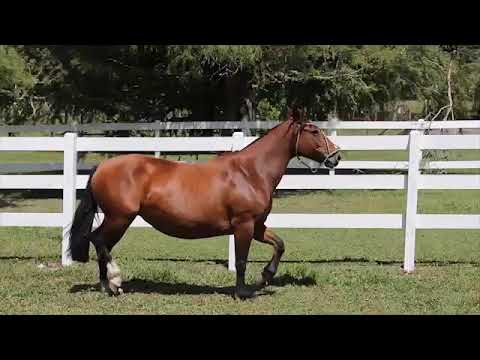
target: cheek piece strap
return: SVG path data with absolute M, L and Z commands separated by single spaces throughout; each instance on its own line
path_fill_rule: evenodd
M 299 130 L 297 134 L 297 136 L 295 148 L 295 155 L 298 161 L 304 165 L 308 168 L 309 168 L 312 173 L 316 173 L 318 170 L 318 168 L 314 168 L 312 167 L 307 163 L 302 160 L 298 154 L 298 149 L 300 136 L 304 126 L 302 126 Z M 336 154 L 340 151 L 340 147 L 330 152 L 330 150 L 328 142 L 326 135 L 322 132 L 323 138 L 324 139 L 327 150 L 327 155 L 324 160 L 320 165 L 324 165 L 326 161 Z M 314 150 L 320 152 L 320 147 Z

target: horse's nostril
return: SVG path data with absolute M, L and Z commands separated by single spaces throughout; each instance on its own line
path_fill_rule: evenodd
M 341 156 L 339 155 L 338 154 L 337 161 L 340 161 L 341 160 Z

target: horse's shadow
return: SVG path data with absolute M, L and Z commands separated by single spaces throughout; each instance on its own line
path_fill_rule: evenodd
M 122 288 L 125 293 L 160 294 L 165 295 L 202 295 L 219 294 L 233 296 L 234 290 L 234 286 L 219 287 L 204 285 L 198 285 L 186 283 L 170 283 L 162 281 L 156 281 L 134 278 L 133 279 L 122 282 Z M 296 278 L 288 274 L 274 278 L 271 285 L 275 287 L 280 287 L 288 285 L 312 286 L 316 284 L 315 279 L 308 276 L 300 278 Z M 90 291 L 100 291 L 100 284 L 75 284 L 70 290 L 71 293 Z M 262 288 L 252 285 L 250 288 L 257 291 L 256 296 L 274 295 L 275 291 L 269 288 L 262 287 Z

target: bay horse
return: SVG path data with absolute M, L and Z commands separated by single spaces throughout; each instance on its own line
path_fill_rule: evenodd
M 89 261 L 89 243 L 93 243 L 97 254 L 101 290 L 112 295 L 122 294 L 120 270 L 111 255 L 112 248 L 117 244 L 137 215 L 141 217 L 159 231 L 173 237 L 188 239 L 195 239 L 234 234 L 235 244 L 236 284 L 234 294 L 242 299 L 254 296 L 255 290 L 245 286 L 245 273 L 249 251 L 252 239 L 273 246 L 273 256 L 263 270 L 255 289 L 268 285 L 276 274 L 280 260 L 285 250 L 284 241 L 263 224 L 271 211 L 273 193 L 287 169 L 287 165 L 292 158 L 302 156 L 318 162 L 329 168 L 336 167 L 341 158 L 339 149 L 319 128 L 309 121 L 304 121 L 299 111 L 290 111 L 286 120 L 240 151 L 225 153 L 204 163 L 180 163 L 138 154 L 121 155 L 101 162 L 90 174 L 84 197 L 76 210 L 70 231 L 69 250 L 74 261 L 85 262 Z M 92 232 L 92 226 L 97 207 L 101 208 L 105 216 L 100 226 Z

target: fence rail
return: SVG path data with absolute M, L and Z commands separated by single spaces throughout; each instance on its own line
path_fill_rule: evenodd
M 39 132 L 55 132 L 59 133 L 74 132 L 115 131 L 120 131 L 177 130 L 269 130 L 281 122 L 275 121 L 198 121 L 194 122 L 188 121 L 179 121 L 169 122 L 157 121 L 149 123 L 100 123 L 78 124 L 56 125 L 8 125 L 0 126 L 0 133 Z M 316 125 L 323 129 L 335 130 L 340 129 L 373 129 L 421 130 L 432 129 L 480 129 L 480 120 L 466 120 L 444 121 L 425 122 L 417 121 L 348 121 L 333 120 L 329 121 L 314 121 Z
M 404 171 L 408 170 L 408 161 L 368 161 L 361 160 L 357 161 L 342 161 L 335 169 L 358 170 L 395 170 Z M 33 173 L 54 172 L 63 171 L 63 163 L 37 163 L 33 164 L 29 163 L 23 164 L 11 163 L 13 164 L 0 164 L 0 173 L 10 174 Z M 420 165 L 420 169 L 473 169 L 480 168 L 480 161 L 429 161 Z M 305 165 L 301 164 L 298 160 L 292 159 L 287 167 L 290 169 L 305 169 Z M 80 171 L 88 171 L 97 163 L 78 163 L 77 168 Z M 326 169 L 322 164 L 319 168 Z M 184 161 L 188 163 L 190 161 Z
M 420 173 L 420 168 L 479 168 L 480 161 L 432 162 L 420 166 L 423 150 L 432 149 L 480 149 L 480 135 L 424 135 L 420 130 L 412 130 L 409 135 L 395 136 L 331 136 L 330 139 L 346 150 L 409 150 L 409 162 L 352 162 L 356 167 L 358 163 L 365 163 L 366 167 L 378 166 L 388 168 L 395 166 L 408 170 L 407 174 L 395 175 L 285 175 L 277 189 L 394 189 L 407 191 L 406 213 L 402 214 L 270 214 L 266 226 L 284 228 L 370 228 L 405 229 L 404 271 L 410 272 L 414 270 L 415 248 L 415 229 L 480 229 L 480 215 L 457 215 L 417 214 L 417 200 L 418 190 L 427 189 L 480 189 L 480 175 L 425 175 Z M 73 133 L 66 133 L 64 137 L 48 138 L 0 138 L 0 151 L 64 151 L 63 175 L 0 175 L 0 189 L 63 189 L 63 213 L 0 213 L 0 226 L 26 226 L 63 227 L 62 260 L 63 265 L 71 264 L 71 260 L 66 247 L 68 243 L 68 229 L 73 217 L 76 201 L 76 189 L 86 188 L 87 175 L 77 175 L 77 151 L 111 151 L 126 152 L 139 151 L 164 152 L 187 151 L 191 152 L 240 150 L 256 139 L 237 132 L 231 137 L 197 138 L 82 138 Z M 229 237 L 229 269 L 234 271 L 234 255 L 233 236 Z M 150 227 L 143 219 L 137 217 L 132 224 L 133 227 Z M 353 166 L 347 162 L 344 167 Z

